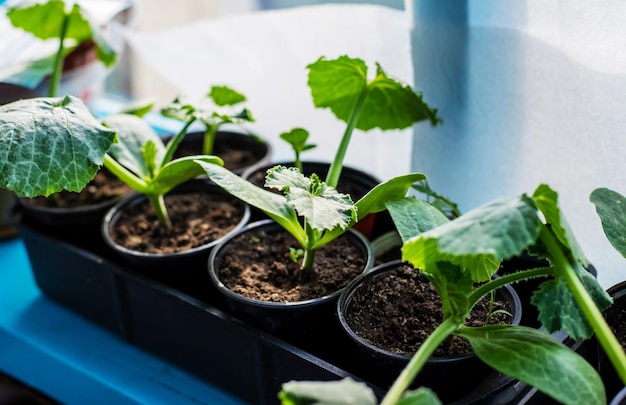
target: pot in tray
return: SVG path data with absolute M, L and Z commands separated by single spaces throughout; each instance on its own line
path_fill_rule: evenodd
M 409 264 L 400 260 L 381 264 L 354 280 L 342 293 L 337 303 L 337 312 L 342 329 L 352 342 L 345 355 L 355 359 L 351 367 L 357 375 L 383 388 L 390 386 L 404 368 L 421 343 L 441 321 L 441 300 L 436 293 L 430 298 L 422 295 L 424 291 L 435 291 L 430 282 Z M 428 386 L 445 402 L 454 401 L 479 400 L 512 382 L 508 377 L 486 382 L 493 370 L 472 353 L 469 346 L 461 346 L 467 341 L 454 337 L 448 351 L 441 348 L 426 363 L 411 386 Z M 495 303 L 510 314 L 494 314 L 495 323 L 507 323 L 519 325 L 522 313 L 521 303 L 514 289 L 508 286 L 497 291 Z M 477 304 L 471 314 L 477 317 L 476 307 L 484 311 L 489 305 L 488 299 Z M 424 329 L 415 318 L 419 318 L 436 323 Z M 470 318 L 466 323 L 471 325 L 485 323 L 482 316 L 477 319 Z M 389 321 L 388 325 L 382 325 L 377 316 Z M 379 338 L 383 340 L 383 344 L 371 343 Z M 391 286 L 385 292 L 387 282 Z M 465 354 L 453 354 L 461 350 Z M 363 326 L 371 330 L 362 330 Z
M 272 150 L 271 145 L 260 138 L 255 136 L 240 132 L 228 131 L 221 130 L 215 134 L 214 149 L 212 154 L 216 155 L 223 159 L 225 167 L 234 172 L 239 174 L 270 162 Z M 185 134 L 174 155 L 175 158 L 191 155 L 198 155 L 202 154 L 204 136 L 204 132 L 198 131 Z M 171 136 L 167 136 L 163 138 L 166 144 L 171 138 Z
M 172 228 L 169 232 L 161 226 L 149 206 L 148 198 L 144 195 L 134 192 L 122 199 L 107 212 L 101 225 L 101 231 L 107 247 L 112 251 L 117 262 L 124 266 L 193 296 L 204 299 L 210 299 L 209 282 L 206 272 L 206 261 L 212 248 L 218 244 L 228 235 L 240 229 L 248 222 L 250 211 L 247 205 L 232 197 L 206 179 L 197 178 L 186 182 L 176 187 L 165 196 L 165 201 L 172 223 Z
M 17 199 L 22 216 L 22 220 L 31 227 L 61 239 L 98 252 L 102 250 L 101 223 L 107 211 L 124 195 L 128 194 L 132 190 L 104 168 L 97 173 L 92 181 L 79 193 L 63 191 L 47 197 L 21 198 Z
M 357 201 L 377 185 L 381 183 L 379 179 L 359 169 L 347 166 L 344 166 L 339 179 L 337 190 L 341 193 L 350 195 L 353 201 Z M 387 210 L 382 212 L 369 214 L 358 222 L 353 228 L 357 230 L 370 240 L 385 232 L 395 229 Z M 263 186 L 265 181 L 265 176 L 268 169 L 278 165 L 289 167 L 294 167 L 294 161 L 285 161 L 277 163 L 270 163 L 254 167 L 245 171 L 241 176 L 256 185 Z M 314 173 L 322 179 L 326 178 L 331 163 L 311 161 L 302 162 L 304 173 L 307 177 Z M 252 209 L 252 221 L 268 218 L 263 213 L 256 209 Z
M 297 246 L 297 241 L 273 220 L 262 220 L 250 224 L 240 231 L 230 235 L 210 253 L 208 268 L 211 282 L 225 297 L 230 313 L 265 331 L 287 339 L 301 337 L 318 328 L 330 328 L 336 320 L 334 313 L 335 305 L 341 291 L 351 280 L 371 267 L 372 257 L 368 242 L 360 233 L 350 230 L 332 242 L 317 251 L 315 262 L 315 274 L 308 280 L 291 276 L 299 273 L 299 265 L 290 258 L 290 248 Z M 263 283 L 260 288 L 245 293 L 244 288 L 259 281 Z M 238 278 L 259 275 L 259 280 L 252 278 L 244 279 L 246 286 L 240 286 Z M 290 296 L 285 299 L 279 291 L 287 284 Z

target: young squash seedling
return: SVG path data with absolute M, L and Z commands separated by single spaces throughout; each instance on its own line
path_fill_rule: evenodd
M 322 58 L 310 66 L 309 83 L 316 106 L 331 108 L 339 118 L 348 121 L 348 126 L 326 181 L 322 181 L 316 174 L 306 178 L 299 169 L 277 166 L 267 171 L 265 187 L 282 191 L 284 195 L 273 193 L 240 178 L 226 169 L 208 164 L 200 163 L 211 180 L 231 194 L 262 211 L 295 237 L 303 251 L 301 268 L 305 275 L 313 270 L 315 252 L 345 232 L 367 214 L 382 211 L 386 200 L 404 197 L 412 184 L 426 178 L 423 174 L 415 173 L 397 177 L 377 186 L 354 204 L 349 195 L 337 193 L 336 186 L 343 164 L 343 159 L 354 127 L 366 130 L 377 127 L 384 130 L 405 128 L 418 121 L 429 118 L 433 124 L 437 123 L 436 111 L 430 109 L 411 88 L 387 77 L 379 65 L 376 78 L 372 82 L 367 82 L 367 68 L 363 61 L 344 56 L 334 61 L 327 61 Z M 298 131 L 286 137 L 307 135 Z M 306 136 L 297 143 L 306 146 Z
M 22 100 L 0 106 L 0 187 L 12 190 L 20 197 L 46 196 L 62 190 L 79 192 L 90 181 L 103 163 L 106 152 L 117 139 L 116 132 L 102 125 L 90 112 L 80 99 L 70 96 L 60 98 L 35 98 Z
M 128 114 L 115 114 L 105 118 L 103 122 L 106 126 L 116 130 L 118 134 L 118 143 L 112 146 L 109 151 L 104 157 L 104 166 L 122 181 L 135 190 L 147 196 L 150 203 L 161 225 L 168 229 L 172 228 L 171 223 L 164 201 L 164 195 L 177 185 L 205 173 L 195 162 L 201 162 L 222 165 L 222 161 L 219 157 L 208 155 L 187 156 L 175 159 L 172 158 L 176 147 L 185 133 L 180 133 L 165 146 L 162 140 L 147 123 L 136 115 Z
M 192 103 L 176 98 L 173 102 L 161 109 L 161 113 L 165 116 L 183 121 L 184 125 L 179 133 L 186 133 L 191 125 L 198 120 L 204 124 L 205 128 L 202 154 L 207 155 L 213 154 L 214 143 L 216 134 L 221 126 L 228 123 L 235 124 L 242 124 L 255 121 L 248 108 L 235 109 L 235 106 L 247 100 L 246 97 L 242 94 L 226 86 L 213 86 L 208 95 L 197 103 Z
M 57 39 L 59 43 L 57 52 L 53 60 L 46 63 L 44 67 L 39 67 L 51 72 L 51 78 L 48 90 L 48 97 L 56 97 L 60 85 L 64 61 L 68 53 L 78 45 L 93 41 L 96 48 L 96 56 L 105 66 L 110 67 L 115 63 L 117 56 L 116 52 L 107 41 L 99 28 L 80 7 L 78 3 L 73 3 L 71 7 L 62 0 L 52 0 L 45 2 L 31 2 L 21 3 L 7 10 L 7 15 L 12 25 L 32 34 L 42 40 Z
M 289 144 L 294 152 L 295 155 L 294 166 L 300 170 L 300 172 L 303 172 L 303 167 L 301 159 L 301 153 L 315 148 L 317 145 L 307 143 L 309 136 L 309 132 L 302 128 L 295 128 L 287 132 L 280 133 L 280 138 Z
M 361 59 L 342 56 L 334 60 L 327 60 L 323 57 L 308 66 L 309 72 L 308 81 L 314 104 L 317 108 L 329 108 L 337 118 L 347 123 L 346 127 L 324 182 L 330 186 L 336 188 L 343 168 L 343 162 L 355 128 L 366 131 L 376 128 L 383 130 L 402 129 L 407 128 L 420 121 L 427 120 L 434 126 L 442 122 L 437 115 L 437 110 L 430 107 L 423 100 L 422 95 L 415 92 L 411 87 L 388 76 L 378 63 L 375 78 L 369 80 L 367 64 Z
M 534 295 L 531 302 L 539 308 L 539 320 L 550 333 L 561 329 L 575 340 L 588 338 L 594 333 L 622 379 L 626 382 L 626 356 L 600 313 L 611 304 L 610 298 L 585 268 L 588 264 L 558 206 L 558 194 L 546 185 L 540 185 L 533 194 L 498 200 L 478 208 L 452 221 L 448 221 L 439 211 L 422 201 L 410 198 L 391 202 L 387 205 L 403 239 L 403 258 L 426 275 L 441 296 L 444 309 L 444 320 L 417 351 L 382 400 L 382 404 L 438 403 L 436 396 L 427 390 L 406 391 L 410 384 L 437 347 L 453 335 L 468 339 L 475 354 L 493 368 L 532 386 L 562 403 L 569 404 L 605 404 L 604 386 L 596 371 L 580 356 L 550 336 L 536 329 L 522 326 L 496 325 L 476 328 L 463 325 L 465 317 L 477 300 L 504 285 L 535 277 L 546 277 Z M 548 267 L 523 270 L 492 279 L 502 261 L 519 255 L 526 251 L 549 261 Z M 288 400 L 282 403 L 301 404 L 305 398 L 296 383 L 291 383 L 280 395 Z M 355 391 L 369 391 L 366 386 L 351 382 Z M 412 402 L 417 395 L 425 402 Z M 298 391 L 290 392 L 295 386 Z

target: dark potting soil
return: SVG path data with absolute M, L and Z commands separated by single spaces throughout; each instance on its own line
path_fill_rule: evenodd
M 229 196 L 201 193 L 165 195 L 165 202 L 172 225 L 172 229 L 168 230 L 161 226 L 148 202 L 137 204 L 124 210 L 118 222 L 112 231 L 111 236 L 115 242 L 129 249 L 147 253 L 175 253 L 191 249 L 214 241 L 222 237 L 236 227 L 241 220 L 244 212 L 240 202 Z
M 234 171 L 248 167 L 249 167 L 256 163 L 260 159 L 250 150 L 230 148 L 224 145 L 220 147 L 216 146 L 215 155 L 219 156 L 224 162 L 224 167 L 232 171 Z M 188 146 L 183 144 L 179 146 L 175 154 L 175 157 L 195 155 L 201 154 L 201 150 L 197 150 L 190 145 Z
M 371 278 L 358 289 L 353 296 L 346 318 L 348 323 L 354 332 L 377 347 L 396 353 L 409 356 L 415 353 L 424 341 L 442 321 L 443 317 L 440 299 L 431 283 L 408 263 L 402 265 L 372 280 Z M 439 346 L 434 355 L 438 357 L 446 357 L 471 353 L 471 347 L 465 339 L 454 337 L 448 346 Z M 489 309 L 489 298 L 487 297 L 474 307 L 466 323 L 467 326 L 483 326 Z M 491 324 L 511 323 L 511 316 L 501 313 L 492 314 Z M 510 313 L 511 309 L 505 301 L 498 298 L 497 293 L 493 311 L 503 309 Z
M 299 264 L 290 259 L 289 248 L 298 248 L 297 240 L 285 232 L 267 232 L 258 230 L 252 232 L 248 232 L 231 240 L 228 251 L 224 255 L 220 265 L 219 278 L 229 289 L 241 295 L 258 300 L 277 302 L 293 302 L 322 297 L 334 293 L 347 285 L 350 281 L 363 272 L 366 260 L 362 252 L 345 237 L 340 237 L 317 251 L 315 259 L 314 274 L 305 278 L 299 268 Z
M 614 304 L 606 310 L 605 315 L 608 324 L 621 346 L 626 350 L 626 309 L 624 304 L 623 304 L 626 300 L 622 299 L 620 300 L 616 300 Z
M 106 202 L 123 195 L 131 191 L 129 187 L 112 174 L 105 170 L 100 170 L 81 192 L 70 192 L 65 190 L 48 197 L 36 197 L 27 200 L 38 206 L 50 208 L 74 208 L 84 206 L 93 205 Z

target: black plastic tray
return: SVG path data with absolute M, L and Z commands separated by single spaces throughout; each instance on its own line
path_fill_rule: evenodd
M 282 383 L 292 380 L 336 380 L 347 377 L 366 382 L 380 398 L 385 392 L 376 383 L 368 380 L 367 370 L 353 369 L 348 341 L 338 328 L 338 323 L 311 335 L 307 341 L 292 342 L 288 337 L 267 334 L 231 316 L 218 297 L 214 300 L 192 296 L 105 258 L 109 257 L 102 242 L 91 242 L 91 248 L 60 240 L 20 221 L 19 210 L 14 209 L 12 215 L 27 250 L 36 284 L 46 296 L 91 321 L 113 332 L 130 343 L 168 360 L 204 380 L 247 402 L 255 404 L 276 404 Z M 508 377 L 493 372 L 486 380 L 454 404 L 485 404 L 537 403 L 533 389 Z

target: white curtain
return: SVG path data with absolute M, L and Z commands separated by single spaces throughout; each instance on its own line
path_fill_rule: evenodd
M 595 187 L 608 187 L 626 195 L 626 5 L 622 0 L 521 0 L 515 1 L 483 0 L 405 0 L 407 13 L 413 25 L 412 38 L 416 88 L 422 89 L 426 100 L 439 109 L 445 125 L 432 129 L 424 125 L 417 125 L 413 145 L 413 169 L 426 173 L 434 189 L 460 203 L 465 212 L 495 198 L 533 191 L 540 183 L 547 183 L 559 192 L 560 203 L 578 240 L 597 270 L 600 283 L 606 288 L 626 278 L 626 261 L 607 242 L 589 195 Z

